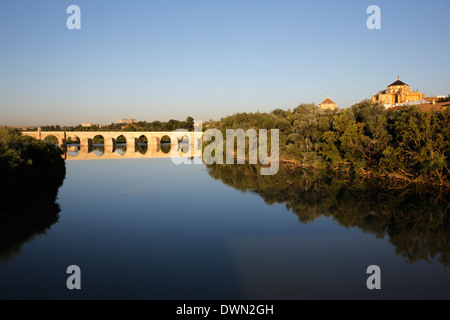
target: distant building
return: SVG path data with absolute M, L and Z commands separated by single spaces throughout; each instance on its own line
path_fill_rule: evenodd
M 91 123 L 82 123 L 82 127 L 91 127 L 94 125 Z
M 139 121 L 135 119 L 131 119 L 131 118 L 129 119 L 119 119 L 118 123 L 121 124 L 129 124 L 136 123 Z
M 319 107 L 323 110 L 336 110 L 337 108 L 337 104 L 330 99 L 329 98 L 328 94 L 327 93 L 327 97 L 321 104 L 320 102 Z
M 372 102 L 376 103 L 380 103 L 387 107 L 395 105 L 401 105 L 408 102 L 417 101 L 421 100 L 425 95 L 417 90 L 413 92 L 408 85 L 398 79 L 395 82 L 389 85 L 386 90 L 379 91 L 376 95 L 372 96 Z

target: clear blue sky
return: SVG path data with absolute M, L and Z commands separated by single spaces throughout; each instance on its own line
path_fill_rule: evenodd
M 395 80 L 399 74 L 400 79 L 428 95 L 450 93 L 450 17 L 450 0 L 391 1 L 363 0 L 348 1 L 182 0 L 130 0 L 126 1 L 80 0 L 27 1 L 19 0 L 0 0 L 0 125 L 39 125 L 50 124 L 75 125 L 83 122 L 104 123 L 116 122 L 120 118 L 134 118 L 147 121 L 176 119 L 183 120 L 189 115 L 198 120 L 215 119 L 238 112 L 270 111 L 278 107 L 289 109 L 303 102 L 319 103 L 328 95 L 341 107 L 348 107 L 357 100 L 369 98 Z M 71 3 L 81 7 L 81 30 L 70 30 L 66 28 L 67 8 Z M 381 7 L 381 30 L 368 30 L 366 8 L 373 3 Z

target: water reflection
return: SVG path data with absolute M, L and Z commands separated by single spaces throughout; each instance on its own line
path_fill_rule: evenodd
M 71 155 L 72 156 L 77 156 L 80 152 L 81 149 L 79 144 L 73 144 L 71 145 L 67 145 L 67 153 Z
M 146 143 L 139 143 L 138 146 L 138 152 L 142 154 L 143 155 L 145 155 L 146 151 L 147 153 L 148 148 L 148 144 Z
M 33 240 L 38 235 L 44 234 L 50 229 L 52 225 L 59 221 L 60 206 L 53 200 L 46 201 L 45 204 L 43 200 L 38 204 L 31 204 L 27 208 L 15 209 L 14 212 L 2 213 L 0 216 L 0 224 L 1 228 L 0 237 L 0 262 L 8 260 L 21 252 L 22 246 L 26 243 Z
M 168 154 L 171 148 L 171 147 L 170 143 L 161 143 L 160 149 L 162 153 Z
M 126 153 L 127 149 L 126 144 L 117 144 L 116 147 L 116 152 L 120 155 L 124 155 Z
M 366 233 L 372 234 L 378 238 L 388 237 L 390 243 L 396 247 L 396 254 L 402 256 L 409 262 L 424 260 L 430 262 L 436 261 L 444 266 L 450 266 L 450 219 L 449 206 L 450 195 L 448 191 L 436 190 L 430 187 L 406 187 L 383 180 L 377 179 L 363 180 L 326 171 L 312 171 L 304 169 L 280 168 L 278 174 L 271 176 L 258 175 L 259 169 L 251 165 L 210 165 L 207 170 L 211 177 L 242 191 L 258 193 L 268 204 L 282 203 L 299 218 L 300 223 L 307 224 L 323 216 L 332 218 L 344 227 L 357 227 Z
M 129 145 L 125 143 L 118 143 L 114 145 L 95 144 L 90 146 L 69 145 L 63 149 L 64 154 L 63 155 L 64 159 L 69 160 L 102 159 L 129 158 L 159 158 L 182 157 L 187 157 L 191 158 L 196 157 L 201 157 L 202 153 L 200 148 L 192 148 L 190 144 L 186 142 L 182 142 L 174 144 L 164 142 L 160 144 L 139 143 L 135 146 Z
M 104 154 L 105 150 L 105 146 L 102 144 L 95 144 L 94 143 L 92 152 L 97 156 L 102 156 Z
M 0 202 L 2 206 L 0 213 L 0 263 L 7 260 L 20 253 L 22 246 L 26 243 L 33 240 L 36 235 L 45 234 L 59 219 L 60 208 L 58 203 L 56 202 L 58 191 L 63 183 L 65 176 L 65 168 L 64 164 L 54 164 L 51 172 L 48 172 L 44 181 L 35 177 L 36 172 L 29 172 L 27 176 L 17 177 L 13 179 L 0 180 Z

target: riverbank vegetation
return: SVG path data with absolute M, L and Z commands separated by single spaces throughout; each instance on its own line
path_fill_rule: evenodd
M 0 192 L 2 204 L 2 213 L 14 212 L 21 211 L 20 208 L 33 208 L 30 204 L 54 202 L 58 189 L 62 184 L 65 177 L 65 163 L 61 156 L 61 150 L 51 143 L 44 141 L 39 141 L 31 137 L 21 135 L 19 131 L 12 129 L 0 128 L 0 176 L 2 177 L 0 184 Z
M 277 109 L 269 113 L 240 113 L 226 117 L 212 123 L 210 127 L 219 129 L 225 135 L 225 129 L 279 129 L 280 157 L 281 162 L 318 168 L 326 168 L 354 172 L 358 175 L 380 175 L 395 179 L 401 179 L 407 183 L 431 181 L 445 188 L 450 187 L 450 109 L 434 112 L 423 112 L 413 106 L 396 110 L 387 110 L 381 105 L 366 100 L 342 110 L 323 110 L 313 104 L 302 104 L 292 110 Z
M 0 127 L 0 200 L 2 208 L 0 212 L 0 261 L 9 259 L 20 251 L 23 244 L 33 239 L 35 235 L 44 234 L 59 218 L 60 207 L 56 201 L 59 188 L 62 184 L 66 174 L 65 162 L 61 156 L 61 150 L 50 142 L 40 141 L 33 138 L 21 135 L 19 131 Z

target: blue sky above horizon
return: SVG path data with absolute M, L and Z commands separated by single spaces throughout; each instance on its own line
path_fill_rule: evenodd
M 291 109 L 301 103 L 320 103 L 328 95 L 342 108 L 369 97 L 399 78 L 427 95 L 450 94 L 450 45 L 447 38 L 450 33 L 450 0 L 346 1 L 192 0 L 127 1 L 49 0 L 41 1 L 7 0 L 0 3 L 0 125 L 42 125 L 49 124 L 76 125 L 83 122 L 106 124 L 122 118 L 134 118 L 147 121 L 176 119 L 182 120 L 191 115 L 197 120 L 217 119 L 238 112 L 268 112 L 276 108 Z M 368 30 L 366 8 L 373 3 L 381 7 L 381 30 Z M 73 3 L 81 8 L 81 30 L 67 30 L 67 7 Z

